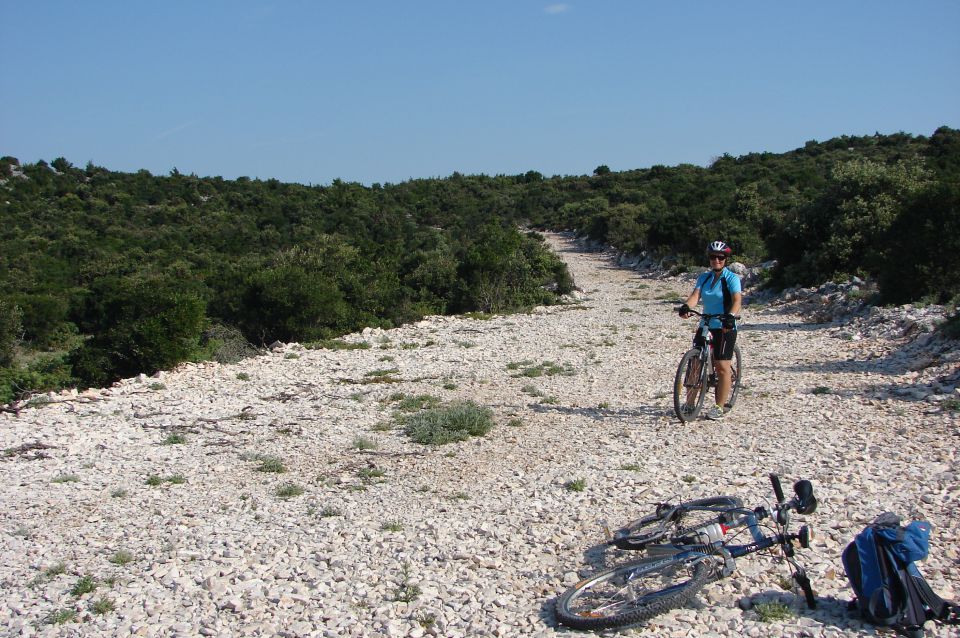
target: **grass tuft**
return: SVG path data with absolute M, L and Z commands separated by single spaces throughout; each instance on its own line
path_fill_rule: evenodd
M 421 411 L 406 418 L 404 422 L 406 434 L 415 442 L 427 445 L 438 445 L 466 440 L 471 436 L 483 436 L 493 428 L 493 413 L 490 408 L 482 407 L 471 401 L 460 401 Z
M 303 494 L 305 489 L 291 482 L 280 487 L 276 491 L 276 495 L 281 498 L 286 499 L 292 498 Z
M 98 584 L 91 575 L 85 575 L 81 577 L 70 591 L 70 594 L 75 597 L 79 597 L 87 593 L 93 592 L 97 588 Z
M 766 623 L 783 621 L 792 618 L 794 615 L 791 609 L 785 604 L 781 602 L 762 602 L 755 605 L 754 609 L 758 615 L 759 620 Z
M 569 481 L 564 484 L 565 488 L 569 491 L 577 492 L 581 492 L 585 490 L 586 486 L 586 480 L 582 478 L 578 478 Z

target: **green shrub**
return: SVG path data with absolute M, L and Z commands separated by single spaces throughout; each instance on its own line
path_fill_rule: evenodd
M 76 381 L 71 373 L 71 369 L 66 360 L 66 356 L 61 354 L 47 354 L 36 357 L 27 367 L 15 366 L 0 369 L 0 403 L 8 403 L 32 394 L 60 390 L 76 385 Z
M 125 279 L 105 278 L 97 282 L 87 303 L 97 308 L 88 310 L 93 324 L 87 327 L 95 333 L 95 337 L 75 350 L 71 358 L 75 373 L 85 385 L 104 385 L 106 381 L 169 369 L 180 363 L 197 357 L 201 353 L 200 340 L 206 322 L 204 302 L 194 293 L 181 291 L 178 282 L 162 279 Z
M 232 364 L 259 354 L 259 350 L 250 343 L 239 329 L 219 323 L 215 323 L 206 329 L 202 335 L 202 345 L 203 353 L 202 358 L 224 364 Z
M 22 333 L 22 310 L 17 306 L 6 300 L 0 300 L 0 367 L 10 366 L 14 359 L 14 348 Z
M 405 418 L 405 432 L 416 442 L 423 444 L 436 445 L 465 440 L 471 436 L 484 436 L 493 426 L 493 414 L 491 408 L 481 407 L 471 401 L 461 401 L 422 411 Z

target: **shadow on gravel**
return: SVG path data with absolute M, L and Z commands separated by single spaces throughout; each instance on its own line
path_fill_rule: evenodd
M 796 323 L 784 322 L 782 323 L 746 323 L 742 324 L 739 330 L 745 332 L 772 332 L 795 331 L 805 331 L 809 332 L 825 328 L 828 324 L 818 324 Z
M 833 597 L 817 597 L 817 609 L 812 610 L 808 608 L 802 596 L 774 590 L 769 590 L 748 596 L 749 607 L 742 612 L 745 619 L 760 620 L 759 614 L 754 609 L 757 604 L 781 602 L 795 613 L 794 617 L 781 620 L 775 620 L 771 626 L 771 636 L 776 624 L 795 625 L 800 618 L 813 620 L 824 628 L 833 627 L 843 630 L 868 628 L 865 624 L 847 610 L 847 602 Z M 564 634 L 581 635 L 585 633 L 563 627 L 556 619 L 555 607 L 559 596 L 555 596 L 543 601 L 538 616 L 545 625 L 555 629 Z M 703 591 L 682 608 L 708 612 L 712 606 L 703 602 Z M 599 635 L 613 634 L 618 630 L 609 630 Z M 807 631 L 818 628 L 807 626 Z M 641 627 L 646 623 L 641 623 L 635 627 Z M 807 632 L 799 635 L 813 635 Z
M 833 627 L 845 630 L 853 628 L 867 628 L 856 614 L 847 609 L 848 602 L 831 596 L 816 596 L 817 609 L 809 609 L 802 595 L 778 590 L 768 590 L 748 596 L 749 606 L 743 613 L 745 618 L 758 620 L 759 616 L 755 610 L 756 605 L 767 603 L 781 603 L 785 605 L 795 613 L 797 619 L 806 618 L 816 621 L 825 627 Z M 778 622 L 790 623 L 789 619 Z
M 641 406 L 637 408 L 623 409 L 608 409 L 592 407 L 570 407 L 538 403 L 529 405 L 529 409 L 535 412 L 546 413 L 558 413 L 581 416 L 601 421 L 606 420 L 622 420 L 630 418 L 653 417 L 663 416 L 666 412 L 661 408 L 650 406 Z

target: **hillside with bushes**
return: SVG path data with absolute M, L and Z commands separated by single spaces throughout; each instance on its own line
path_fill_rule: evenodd
M 0 254 L 0 402 L 49 389 L 107 384 L 119 378 L 170 368 L 183 361 L 234 359 L 275 340 L 315 343 L 367 326 L 390 328 L 430 314 L 508 312 L 551 303 L 574 286 L 565 266 L 529 228 L 571 230 L 629 253 L 646 253 L 681 267 L 701 261 L 702 246 L 722 236 L 746 264 L 776 259 L 769 286 L 809 285 L 856 275 L 878 283 L 881 303 L 954 300 L 960 291 L 954 272 L 960 271 L 960 131 L 942 126 L 929 137 L 904 134 L 840 137 L 780 154 L 722 155 L 708 167 L 684 165 L 615 172 L 602 165 L 589 176 L 545 176 L 534 171 L 512 176 L 463 175 L 368 186 L 337 180 L 325 186 L 189 175 L 115 172 L 89 163 L 82 169 L 62 158 L 25 164 L 12 157 L 0 158 L 0 211 L 5 227 Z

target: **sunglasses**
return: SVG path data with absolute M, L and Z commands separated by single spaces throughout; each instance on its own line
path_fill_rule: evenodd
M 714 260 L 725 261 L 727 256 L 723 255 L 710 255 L 709 258 L 710 260 Z

